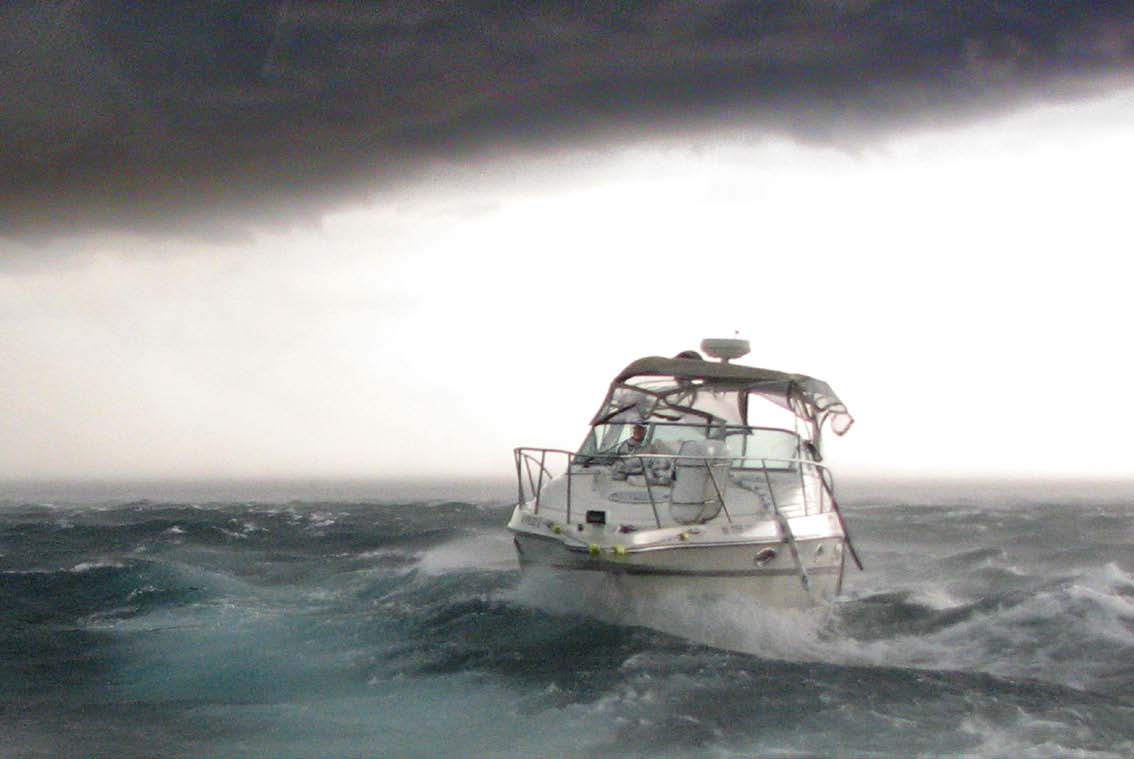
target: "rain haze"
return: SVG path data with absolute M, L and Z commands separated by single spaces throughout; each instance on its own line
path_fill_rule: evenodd
M 1129 344 L 1129 178 L 1134 170 L 1134 11 L 1125 3 L 819 1 L 576 3 L 319 2 L 131 3 L 70 0 L 6 3 L 0 13 L 0 478 L 509 477 L 514 445 L 577 446 L 610 378 L 632 358 L 696 348 L 702 337 L 741 335 L 753 343 L 749 364 L 813 375 L 831 383 L 858 421 L 846 438 L 829 441 L 831 462 L 845 475 L 1127 477 L 1131 411 L 1123 393 L 1134 381 Z

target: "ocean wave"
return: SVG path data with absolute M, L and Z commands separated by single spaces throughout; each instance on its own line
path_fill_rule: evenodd
M 0 678 L 0 731 L 29 756 L 48 756 L 35 735 L 106 735 L 104 755 L 144 756 L 158 745 L 167 756 L 434 756 L 457 742 L 466 753 L 511 759 L 526 756 L 800 756 L 1081 757 L 1112 759 L 1130 754 L 1134 732 L 1134 574 L 1112 516 L 1000 513 L 983 519 L 979 540 L 961 523 L 977 517 L 876 509 L 863 522 L 861 544 L 869 572 L 848 576 L 847 594 L 827 609 L 778 612 L 739 598 L 698 599 L 676 592 L 629 598 L 612 583 L 517 570 L 504 507 L 408 500 L 403 504 L 161 504 L 0 514 Z M 1071 525 L 1086 525 L 1080 554 L 1063 551 Z M 147 714 L 145 736 L 137 738 L 137 714 Z
M 1113 691 L 1115 662 L 1126 660 L 1134 651 L 1134 604 L 1129 596 L 1129 576 L 1113 564 L 1086 570 L 1072 577 L 1052 579 L 1032 590 L 1001 591 L 974 601 L 942 609 L 923 606 L 904 593 L 880 594 L 837 605 L 828 660 L 851 664 L 885 664 L 940 670 L 993 673 L 1000 676 L 1069 684 L 1077 688 Z
M 122 561 L 112 560 L 97 560 L 95 561 L 81 562 L 75 565 L 66 571 L 74 573 L 81 573 L 101 569 L 120 569 L 124 568 L 128 565 Z
M 1055 718 L 1050 717 L 1038 718 L 1023 710 L 1015 710 L 1006 714 L 998 713 L 995 717 L 970 715 L 962 718 L 958 726 L 961 731 L 973 736 L 977 743 L 972 750 L 972 755 L 983 757 L 1019 757 L 1023 759 L 1125 759 L 1134 753 L 1134 741 L 1119 738 L 1112 744 L 1097 739 L 1096 726 L 1083 724 L 1083 719 L 1072 711 L 1063 711 Z
M 436 575 L 457 571 L 472 570 L 512 571 L 519 569 L 511 537 L 499 529 L 490 531 L 479 531 L 463 535 L 432 547 L 422 552 L 419 558 L 419 569 L 429 574 Z

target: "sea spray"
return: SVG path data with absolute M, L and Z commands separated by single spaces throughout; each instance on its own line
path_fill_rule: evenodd
M 845 501 L 868 572 L 849 571 L 844 594 L 827 610 L 782 614 L 733 597 L 695 598 L 676 592 L 629 598 L 616 584 L 520 574 L 505 523 L 509 506 L 436 498 L 383 502 L 169 502 L 35 505 L 18 503 L 0 509 L 0 755 L 17 759 L 64 756 L 165 757 L 433 757 L 450 751 L 456 740 L 469 755 L 499 757 L 702 757 L 707 756 L 938 757 L 1076 756 L 1121 759 L 1134 754 L 1134 570 L 1127 540 L 1134 531 L 1134 500 L 995 502 L 985 509 L 977 493 L 958 506 L 948 489 L 916 506 L 881 490 L 867 502 Z

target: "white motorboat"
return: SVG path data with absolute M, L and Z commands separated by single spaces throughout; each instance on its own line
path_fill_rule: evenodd
M 806 376 L 738 365 L 731 362 L 749 353 L 747 340 L 703 340 L 700 348 L 717 362 L 688 350 L 674 358 L 648 357 L 634 361 L 615 377 L 579 451 L 520 447 L 514 450 L 519 498 L 509 523 L 522 568 L 543 567 L 566 572 L 602 573 L 630 591 L 675 589 L 715 595 L 736 593 L 774 607 L 807 607 L 840 593 L 847 553 L 861 567 L 835 499 L 832 476 L 821 462 L 820 432 L 826 427 L 842 435 L 854 421 L 827 383 Z

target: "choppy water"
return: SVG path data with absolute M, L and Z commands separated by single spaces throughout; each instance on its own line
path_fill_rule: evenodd
M 906 488 L 860 485 L 845 497 L 844 509 L 869 571 L 848 573 L 845 596 L 826 614 L 773 615 L 734 600 L 705 606 L 676 595 L 646 609 L 596 589 L 519 576 L 506 530 L 507 492 L 489 498 L 431 492 L 290 502 L 270 493 L 253 502 L 166 497 L 124 503 L 109 489 L 76 502 L 0 492 L 0 757 L 435 757 L 453 755 L 484 757 L 1128 757 L 1134 755 L 1134 502 L 1130 489 Z

